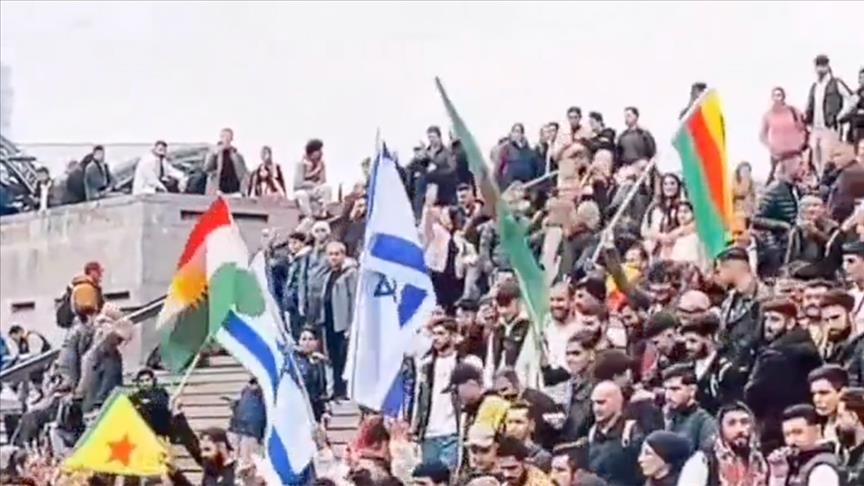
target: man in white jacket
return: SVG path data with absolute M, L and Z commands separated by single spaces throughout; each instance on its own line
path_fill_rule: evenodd
M 155 143 L 153 148 L 141 157 L 136 166 L 132 189 L 132 195 L 151 194 L 165 192 L 181 192 L 185 186 L 186 177 L 180 170 L 176 169 L 166 160 L 167 148 L 167 143 L 160 140 Z

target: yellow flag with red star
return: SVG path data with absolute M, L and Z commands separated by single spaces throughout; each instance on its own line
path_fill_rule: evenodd
M 166 472 L 169 451 L 167 447 L 155 434 L 135 408 L 129 398 L 123 392 L 115 392 L 103 406 L 99 416 L 77 443 L 74 452 L 62 463 L 62 468 L 67 471 L 83 471 L 132 476 L 159 476 Z

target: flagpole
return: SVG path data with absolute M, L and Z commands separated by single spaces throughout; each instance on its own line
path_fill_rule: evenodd
M 192 373 L 197 366 L 202 356 L 202 352 L 204 345 L 198 352 L 197 352 L 192 361 L 185 371 L 184 374 L 170 398 L 169 403 L 171 408 L 172 408 L 187 384 Z
M 642 173 L 628 193 L 625 197 L 620 206 L 601 235 L 600 241 L 597 246 L 591 258 L 591 263 L 596 263 L 597 260 L 603 247 L 603 240 L 609 236 L 612 232 L 625 211 L 629 206 L 639 189 L 655 167 L 657 161 L 653 160 L 644 168 Z

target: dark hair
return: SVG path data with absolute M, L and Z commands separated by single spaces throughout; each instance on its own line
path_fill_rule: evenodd
M 800 418 L 804 419 L 808 425 L 816 425 L 820 423 L 820 418 L 813 405 L 807 404 L 798 404 L 787 407 L 782 414 L 782 420 L 783 422 Z
M 589 116 L 589 118 L 594 120 L 602 124 L 604 122 L 603 117 L 603 115 L 599 112 L 595 111 L 591 111 L 588 116 Z
M 740 182 L 741 180 L 741 172 L 745 167 L 750 169 L 752 175 L 752 166 L 749 162 L 743 161 L 737 165 L 735 169 L 734 174 L 736 182 Z
M 697 377 L 694 369 L 689 363 L 678 363 L 668 367 L 668 368 L 663 371 L 662 376 L 663 381 L 669 380 L 675 378 L 680 378 L 683 385 L 695 385 L 697 382 Z
M 156 147 L 162 146 L 163 147 L 167 148 L 167 143 L 163 140 L 157 140 L 154 145 Z
M 512 457 L 521 462 L 525 460 L 528 456 L 528 450 L 521 440 L 506 436 L 501 438 L 498 442 L 497 455 L 499 458 L 504 457 Z
M 427 128 L 426 133 L 427 131 L 427 135 L 432 133 L 436 134 L 440 139 L 441 135 L 441 131 L 439 127 L 434 125 Z
M 152 369 L 148 368 L 142 368 L 136 373 L 135 380 L 136 382 L 141 380 L 142 379 L 146 376 L 147 376 L 155 381 L 156 377 L 155 373 Z
M 317 328 L 310 326 L 304 326 L 301 331 L 301 335 L 303 333 L 308 333 L 312 335 L 316 340 L 319 339 L 319 332 Z
M 678 188 L 676 194 L 671 198 L 675 200 L 681 199 L 683 192 L 683 184 L 681 178 L 677 175 L 673 173 L 665 173 L 660 177 L 661 185 L 658 199 L 662 209 L 669 211 L 675 208 L 666 207 L 667 203 L 667 199 L 663 191 L 662 186 L 664 182 L 668 179 L 673 179 L 676 183 Z
M 834 285 L 826 279 L 820 278 L 816 278 L 805 282 L 804 287 L 812 289 L 813 288 L 818 288 L 823 287 L 829 289 Z
M 92 152 L 103 151 L 105 150 L 103 145 L 95 145 L 92 150 Z
M 510 367 L 504 367 L 493 374 L 493 380 L 500 378 L 506 379 L 508 382 L 517 387 L 520 385 L 520 381 L 516 372 L 514 368 Z
M 313 139 L 308 141 L 305 147 L 306 156 L 309 156 L 315 152 L 322 150 L 323 146 L 323 142 L 318 139 Z
M 667 260 L 660 260 L 650 265 L 646 274 L 646 281 L 649 283 L 674 283 L 680 275 L 677 267 L 674 262 Z
M 524 399 L 522 400 L 518 400 L 509 406 L 508 411 L 513 410 L 523 410 L 528 412 L 528 418 L 533 420 L 533 414 L 532 416 L 533 407 L 531 403 Z
M 628 111 L 632 113 L 638 118 L 640 115 L 639 109 L 634 106 L 628 106 L 623 110 L 626 112 Z
M 635 366 L 635 361 L 628 354 L 623 351 L 614 349 L 601 352 L 596 359 L 593 372 L 594 376 L 597 381 L 607 381 L 612 380 L 617 376 L 622 374 L 629 370 L 633 370 Z
M 454 333 L 458 331 L 458 325 L 457 321 L 453 318 L 444 316 L 446 317 L 435 318 L 430 324 L 429 329 L 440 326 L 445 328 L 446 331 L 450 333 Z
M 568 340 L 568 345 L 572 343 L 576 343 L 583 349 L 587 351 L 593 350 L 597 346 L 598 338 L 597 333 L 590 329 L 579 329 L 578 331 L 574 332 Z
M 521 297 L 521 292 L 517 283 L 510 282 L 503 282 L 500 286 L 495 296 L 495 300 L 498 305 L 509 305 L 512 301 Z
M 308 243 L 308 235 L 305 233 L 297 231 L 296 231 L 289 233 L 288 238 L 289 240 L 293 240 L 298 241 L 304 244 Z
M 699 81 L 701 82 L 694 82 L 691 86 L 691 90 L 705 91 L 707 88 L 707 84 L 704 82 Z
M 580 107 L 576 106 L 571 106 L 566 112 L 568 116 L 575 113 L 576 114 L 581 117 L 582 115 L 582 111 Z
M 641 241 L 635 242 L 626 249 L 625 254 L 630 251 L 634 249 L 638 250 L 641 259 L 647 262 L 650 258 L 648 253 Z
M 332 480 L 328 478 L 319 477 L 318 479 L 317 477 L 313 483 L 313 486 L 336 486 L 336 483 Z
M 511 132 L 518 127 L 523 135 L 525 132 L 525 128 L 523 123 L 517 122 L 518 123 L 514 123 L 511 127 Z
M 817 381 L 822 380 L 828 381 L 834 389 L 838 391 L 848 386 L 849 384 L 849 376 L 847 371 L 841 366 L 834 364 L 826 364 L 811 371 L 808 375 L 808 382 L 812 384 Z
M 11 325 L 9 329 L 8 334 L 16 334 L 20 332 L 22 332 L 25 330 L 19 325 Z
M 560 128 L 560 124 L 558 122 L 554 121 L 550 122 L 546 125 L 554 127 L 556 130 L 556 131 Z

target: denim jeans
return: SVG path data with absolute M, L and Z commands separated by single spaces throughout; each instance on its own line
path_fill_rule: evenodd
M 452 469 L 456 467 L 458 456 L 458 435 L 451 435 L 424 439 L 421 444 L 422 461 L 425 463 L 436 461 L 440 461 Z

